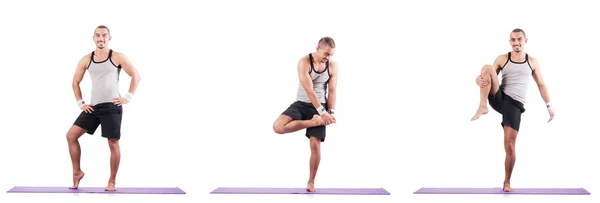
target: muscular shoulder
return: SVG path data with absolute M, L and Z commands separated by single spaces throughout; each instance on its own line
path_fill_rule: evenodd
M 530 63 L 537 63 L 538 61 L 538 59 L 537 58 L 530 55 L 528 55 L 528 59 Z
M 298 62 L 298 64 L 307 65 L 310 63 L 310 60 L 308 56 L 304 56 L 300 58 Z
M 299 59 L 298 64 L 298 69 L 302 71 L 307 70 L 311 69 L 310 68 L 310 60 L 308 56 L 303 56 L 303 57 Z
M 114 64 L 118 66 L 123 64 L 127 62 L 128 60 L 127 56 L 124 53 L 116 51 L 113 51 L 112 54 L 112 59 L 111 59 Z
M 539 68 L 539 63 L 538 59 L 530 55 L 528 55 L 528 60 L 530 65 L 533 71 L 534 70 L 535 70 Z
M 112 57 L 111 55 L 113 62 L 114 62 L 118 61 L 124 58 L 125 58 L 125 56 L 122 52 L 114 51 L 112 53 Z
M 329 68 L 332 73 L 337 73 L 338 69 L 338 63 L 336 61 L 330 60 L 329 61 Z
M 508 53 L 503 53 L 505 54 L 501 54 L 496 57 L 496 61 L 499 62 L 503 63 L 507 61 L 508 59 Z
M 505 54 L 501 54 L 496 57 L 494 61 L 494 68 L 502 68 L 503 65 L 504 67 L 504 65 L 508 60 L 508 53 L 503 53 Z
M 90 53 L 87 54 L 81 57 L 78 64 L 79 64 L 79 66 L 88 68 L 87 67 L 91 61 L 92 54 Z

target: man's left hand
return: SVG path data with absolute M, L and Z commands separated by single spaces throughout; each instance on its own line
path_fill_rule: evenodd
M 129 101 L 127 99 L 123 98 L 114 98 L 113 101 L 114 104 L 118 106 L 120 106 L 124 104 L 127 104 Z
M 555 116 L 554 112 L 552 108 L 549 108 L 548 111 L 550 117 L 548 121 L 549 123 L 552 119 L 553 121 L 554 116 Z

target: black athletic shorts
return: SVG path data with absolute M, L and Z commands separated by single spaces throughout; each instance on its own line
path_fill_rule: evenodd
M 520 127 L 521 120 L 521 116 L 525 111 L 524 105 L 520 102 L 515 100 L 509 96 L 505 94 L 500 87 L 495 95 L 492 94 L 488 95 L 489 104 L 494 110 L 502 115 L 503 119 L 501 124 L 504 128 L 504 126 L 508 126 L 512 128 L 517 131 L 519 131 Z
M 112 103 L 101 103 L 93 106 L 92 107 L 94 110 L 90 113 L 83 111 L 81 113 L 74 123 L 74 125 L 78 126 L 86 130 L 88 134 L 93 135 L 98 127 L 101 126 L 102 134 L 101 132 L 102 137 L 110 139 L 120 139 L 121 132 L 121 125 L 123 108 L 122 106 L 118 106 Z
M 319 115 L 319 114 L 315 107 L 310 103 L 303 102 L 299 101 L 295 101 L 281 114 L 289 116 L 294 120 L 311 120 L 314 115 Z M 319 138 L 321 142 L 325 142 L 326 132 L 326 126 L 319 126 L 306 129 L 306 138 L 310 138 L 311 136 Z M 328 110 L 327 104 L 322 104 L 327 110 Z

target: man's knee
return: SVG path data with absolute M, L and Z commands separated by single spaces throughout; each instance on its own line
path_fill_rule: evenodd
M 283 134 L 287 133 L 285 130 L 285 125 L 292 121 L 293 120 L 292 117 L 282 114 L 277 118 L 272 127 L 274 132 L 278 134 Z
M 309 139 L 311 151 L 313 153 L 319 153 L 320 151 L 320 147 L 321 139 L 318 137 L 314 136 L 310 136 L 310 139 Z
M 75 125 L 67 132 L 66 137 L 68 142 L 76 142 L 86 131 L 80 127 Z
M 72 132 L 68 132 L 66 135 L 66 138 L 68 142 L 75 142 L 79 139 L 80 135 L 77 134 Z
M 485 64 L 484 66 L 483 64 L 482 71 L 483 72 L 487 71 L 491 71 L 493 70 L 493 66 L 489 64 Z
M 508 154 L 509 153 L 514 153 L 515 149 L 516 138 L 518 133 L 518 131 L 513 127 L 508 125 L 504 125 L 505 131 L 504 146 Z
M 108 139 L 109 148 L 112 150 L 118 149 L 119 147 L 119 139 L 117 138 L 108 138 L 107 141 Z
M 487 64 L 483 66 L 481 70 L 481 74 L 484 78 L 485 79 L 490 79 L 492 74 L 494 71 L 494 69 L 492 65 Z
M 284 125 L 280 124 L 277 122 L 276 121 L 273 125 L 273 131 L 278 134 L 285 134 L 285 132 Z

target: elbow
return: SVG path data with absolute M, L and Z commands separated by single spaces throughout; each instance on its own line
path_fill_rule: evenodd
M 80 84 L 81 81 L 73 81 L 72 84 L 73 89 L 74 88 L 78 88 Z
M 337 94 L 336 93 L 336 89 L 332 88 L 331 87 L 328 91 L 328 94 L 333 95 Z

